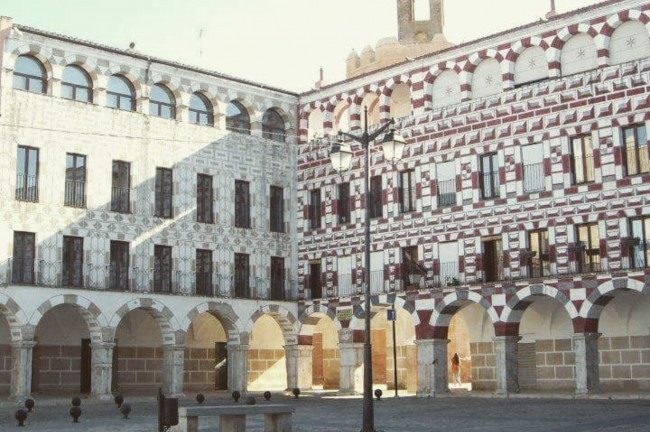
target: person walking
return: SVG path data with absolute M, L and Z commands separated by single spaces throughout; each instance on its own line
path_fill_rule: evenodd
M 461 384 L 460 365 L 460 358 L 457 352 L 455 352 L 451 360 L 451 368 L 453 380 L 456 385 L 460 386 L 462 383 Z

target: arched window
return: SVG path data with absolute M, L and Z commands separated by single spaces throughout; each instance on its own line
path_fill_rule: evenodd
M 195 93 L 190 96 L 189 113 L 189 122 L 193 124 L 204 125 L 214 125 L 212 106 L 206 97 L 199 93 Z
M 44 67 L 41 62 L 34 57 L 29 55 L 22 55 L 17 58 L 14 67 L 13 86 L 15 89 L 19 89 L 37 93 L 46 93 L 47 87 L 47 83 L 46 79 L 47 75 Z
M 86 71 L 76 65 L 69 65 L 64 69 L 61 86 L 61 96 L 66 99 L 85 102 L 92 102 L 92 81 Z
M 279 142 L 285 142 L 285 127 L 284 122 L 282 118 L 277 111 L 273 109 L 268 109 L 264 114 L 262 124 L 263 133 L 263 137 L 272 140 Z
M 226 112 L 226 128 L 227 130 L 245 134 L 250 134 L 250 117 L 247 111 L 240 103 L 233 101 L 228 106 Z
M 113 75 L 108 79 L 107 90 L 107 100 L 106 107 L 117 108 L 122 110 L 133 111 L 135 110 L 135 92 L 131 83 L 127 78 L 121 75 Z
M 151 88 L 149 101 L 150 107 L 150 115 L 170 119 L 175 118 L 175 98 L 169 89 L 163 85 L 159 84 L 156 84 Z

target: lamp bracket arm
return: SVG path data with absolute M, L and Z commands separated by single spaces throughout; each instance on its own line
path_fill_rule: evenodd
M 394 119 L 391 118 L 388 122 L 385 123 L 377 130 L 368 137 L 368 141 L 371 142 L 384 132 L 391 126 L 395 123 Z

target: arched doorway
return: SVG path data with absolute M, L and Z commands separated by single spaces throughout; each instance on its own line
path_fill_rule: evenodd
M 281 391 L 287 389 L 287 377 L 284 335 L 282 329 L 275 319 L 270 314 L 263 314 L 257 318 L 252 328 L 248 356 L 248 390 L 253 391 Z
M 563 305 L 555 299 L 544 295 L 534 295 L 523 300 L 523 305 L 527 304 L 519 322 L 519 334 L 521 338 L 517 346 L 518 378 L 519 387 L 522 391 L 529 390 L 568 390 L 572 391 L 575 387 L 575 356 L 572 344 L 573 325 L 569 314 Z
M 396 355 L 397 369 L 397 389 L 414 394 L 417 390 L 417 349 L 415 345 L 415 327 L 411 315 L 401 307 L 396 307 L 395 331 L 393 334 L 393 321 L 388 320 L 388 311 L 393 309 L 389 307 L 376 307 L 371 323 L 371 339 L 373 363 L 373 386 L 390 390 L 395 390 L 395 363 L 394 354 Z M 396 351 L 392 350 L 395 345 Z
M 32 365 L 32 385 L 31 392 L 41 394 L 72 395 L 91 392 L 92 357 L 91 348 L 91 339 L 88 325 L 78 308 L 70 304 L 61 304 L 50 309 L 41 317 L 35 330 L 34 339 L 36 343 L 33 350 Z
M 207 311 L 198 315 L 192 320 L 186 336 L 186 342 L 184 366 L 184 387 L 186 391 L 196 391 L 227 390 L 228 382 L 227 351 L 226 347 L 227 341 L 226 331 L 221 323 L 215 316 Z
M 120 321 L 115 334 L 115 340 L 113 370 L 113 381 L 112 390 L 130 394 L 144 394 L 153 395 L 163 385 L 163 362 L 162 335 L 158 324 L 150 312 L 142 308 L 136 308 L 125 314 Z
M 496 383 L 495 360 L 493 341 L 495 335 L 494 326 L 486 310 L 481 306 L 475 303 L 469 303 L 456 312 L 449 323 L 448 336 L 449 341 L 448 348 L 448 381 L 450 389 L 479 390 L 494 390 Z M 458 353 L 458 370 L 453 365 L 452 358 Z
M 312 369 L 313 389 L 318 390 L 334 390 L 339 388 L 340 376 L 340 356 L 338 348 L 338 333 L 332 320 L 326 315 L 322 313 L 314 313 L 309 318 L 310 321 L 318 320 L 313 327 L 312 342 Z
M 599 351 L 599 371 L 601 388 L 606 391 L 633 391 L 650 389 L 650 298 L 636 291 L 628 290 L 616 290 L 610 294 L 613 298 L 607 303 L 601 313 L 598 325 L 598 329 L 601 335 L 598 341 Z

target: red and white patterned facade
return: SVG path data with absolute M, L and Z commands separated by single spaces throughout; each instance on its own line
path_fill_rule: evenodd
M 403 345 L 416 345 L 417 359 L 404 362 L 417 367 L 417 391 L 421 394 L 448 389 L 449 329 L 452 318 L 463 311 L 469 339 L 473 386 L 503 392 L 518 391 L 524 379 L 533 388 L 574 389 L 578 392 L 650 388 L 650 350 L 648 307 L 650 280 L 647 268 L 632 268 L 629 250 L 630 221 L 650 216 L 650 172 L 644 169 L 632 176 L 625 169 L 624 128 L 650 126 L 650 2 L 627 0 L 606 2 L 393 66 L 302 95 L 300 105 L 298 177 L 298 271 L 304 298 L 299 305 L 301 327 L 299 342 L 308 348 L 322 318 L 331 321 L 338 334 L 341 391 L 354 390 L 354 377 L 361 365 L 360 346 L 364 314 L 362 296 L 364 208 L 361 151 L 356 147 L 353 168 L 337 174 L 328 162 L 329 138 L 348 124 L 352 132 L 361 132 L 364 105 L 380 123 L 405 110 L 393 93 L 410 94 L 409 114 L 397 119 L 396 127 L 408 141 L 403 159 L 393 165 L 384 161 L 379 144 L 371 152 L 371 176 L 381 176 L 383 216 L 372 221 L 372 252 L 383 251 L 383 285 L 372 297 L 374 313 L 393 303 L 413 329 L 414 338 Z M 551 275 L 530 279 L 521 272 L 530 231 L 548 231 Z M 575 272 L 577 225 L 595 222 L 598 234 L 599 272 Z M 593 146 L 593 182 L 575 186 L 571 170 L 571 138 L 588 135 Z M 541 144 L 543 169 L 542 189 L 527 193 L 523 169 L 526 145 Z M 416 246 L 419 264 L 428 272 L 419 289 L 402 289 L 402 249 Z M 434 284 L 440 268 L 440 244 L 451 242 L 458 244 L 458 284 Z M 496 152 L 499 183 L 498 198 L 481 199 L 480 156 Z M 485 283 L 484 239 L 501 240 L 503 272 L 496 282 Z M 455 206 L 438 206 L 438 167 L 446 162 L 455 169 Z M 400 212 L 399 172 L 415 171 L 415 212 Z M 350 181 L 351 221 L 338 224 L 338 184 Z M 351 295 L 340 296 L 339 267 L 342 257 L 352 263 Z M 323 298 L 310 298 L 310 263 L 320 262 Z M 320 228 L 310 229 L 310 198 L 313 190 L 320 190 Z M 489 324 L 483 331 L 472 328 L 473 319 Z M 640 157 L 648 158 L 648 142 L 642 142 Z

